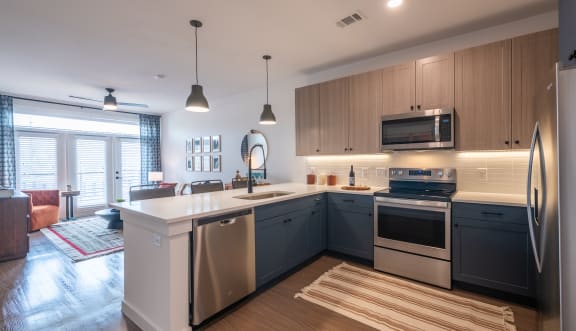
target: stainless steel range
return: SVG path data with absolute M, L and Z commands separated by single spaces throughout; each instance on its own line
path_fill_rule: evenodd
M 451 288 L 451 198 L 456 190 L 456 170 L 452 168 L 436 169 L 389 168 L 390 189 L 375 192 L 374 217 L 374 268 L 382 271 L 446 288 Z

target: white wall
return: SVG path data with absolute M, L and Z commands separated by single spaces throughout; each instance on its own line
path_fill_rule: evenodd
M 350 64 L 311 74 L 297 74 L 280 82 L 271 81 L 270 101 L 279 123 L 274 126 L 264 126 L 257 124 L 265 98 L 265 88 L 250 91 L 219 100 L 211 100 L 211 113 L 188 113 L 183 110 L 163 115 L 162 126 L 163 169 L 167 181 L 187 181 L 211 178 L 220 178 L 227 182 L 233 177 L 238 168 L 243 174 L 247 171 L 240 157 L 240 145 L 243 135 L 250 129 L 260 129 L 268 138 L 270 153 L 268 161 L 269 180 L 276 183 L 292 180 L 303 181 L 306 170 L 306 158 L 295 156 L 294 89 L 301 86 L 377 69 L 419 58 L 462 49 L 556 27 L 558 26 L 558 13 L 555 11 L 514 22 L 386 54 Z M 222 134 L 222 173 L 186 173 L 185 168 L 185 140 L 194 136 L 211 135 Z

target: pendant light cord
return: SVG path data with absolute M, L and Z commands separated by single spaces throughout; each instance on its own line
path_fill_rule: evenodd
M 197 32 L 198 28 L 196 26 L 195 29 L 195 61 L 196 79 L 196 84 L 197 86 L 199 81 L 198 76 L 198 41 Z
M 269 102 L 269 80 L 268 75 L 269 77 L 268 71 L 269 73 L 268 64 L 268 59 L 266 59 L 266 104 L 270 103 Z

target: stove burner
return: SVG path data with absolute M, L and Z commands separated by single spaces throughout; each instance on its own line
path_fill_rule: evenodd
M 440 201 L 449 202 L 456 190 L 455 173 L 455 169 L 420 169 L 398 168 L 392 168 L 390 171 L 390 188 L 376 192 L 374 195 L 378 196 L 395 198 Z

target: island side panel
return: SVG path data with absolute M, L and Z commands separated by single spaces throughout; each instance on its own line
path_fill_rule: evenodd
M 183 228 L 189 228 L 189 232 L 182 232 L 182 223 L 169 225 L 154 219 L 149 219 L 145 216 L 123 212 L 122 217 L 124 222 L 125 258 L 124 268 L 125 272 L 124 287 L 123 313 L 144 330 L 192 330 L 189 326 L 189 244 L 189 233 L 192 228 L 192 220 Z M 178 227 L 180 231 L 170 231 L 170 227 Z M 167 237 L 166 233 L 174 233 Z

